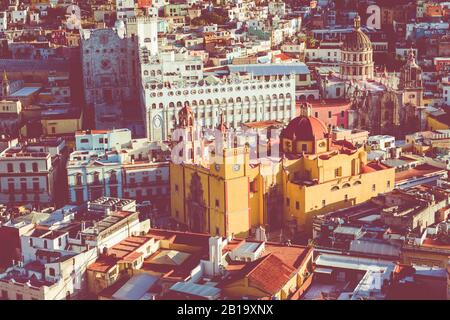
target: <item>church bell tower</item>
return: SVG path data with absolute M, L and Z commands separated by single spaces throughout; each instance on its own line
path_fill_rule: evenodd
M 2 99 L 6 99 L 10 94 L 10 84 L 7 75 L 6 71 L 5 70 L 3 74 L 2 85 Z
M 402 67 L 400 77 L 399 88 L 402 92 L 403 97 L 402 99 L 403 105 L 409 104 L 415 106 L 421 106 L 423 103 L 423 92 L 422 73 L 422 69 L 417 65 L 414 53 L 415 52 L 411 49 L 408 54 L 408 59 L 405 65 Z

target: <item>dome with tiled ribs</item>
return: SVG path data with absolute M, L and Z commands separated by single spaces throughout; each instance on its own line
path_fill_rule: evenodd
M 310 115 L 311 107 L 306 104 L 301 106 L 301 110 L 306 110 L 302 114 L 295 118 L 291 120 L 287 126 L 282 133 L 282 138 L 286 138 L 295 141 L 315 141 L 325 139 L 327 136 L 328 130 L 326 125 L 322 121 L 317 118 Z
M 356 16 L 354 20 L 354 30 L 346 36 L 346 38 L 342 46 L 342 50 L 347 51 L 357 51 L 355 52 L 366 51 L 372 49 L 372 44 L 368 36 L 362 31 L 360 26 L 361 22 L 359 16 Z

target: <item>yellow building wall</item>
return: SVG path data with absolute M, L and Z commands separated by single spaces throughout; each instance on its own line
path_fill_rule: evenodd
M 216 236 L 217 230 L 220 235 L 225 236 L 233 234 L 237 236 L 246 236 L 251 226 L 250 213 L 259 214 L 258 210 L 249 211 L 249 177 L 245 175 L 247 172 L 247 165 L 241 164 L 238 171 L 232 168 L 236 160 L 234 153 L 232 156 L 224 160 L 225 164 L 213 165 L 208 169 L 197 165 L 185 164 L 178 165 L 171 163 L 170 168 L 171 200 L 171 216 L 182 224 L 189 224 L 189 210 L 186 204 L 191 194 L 191 184 L 193 173 L 199 174 L 203 192 L 202 197 L 203 202 L 206 206 L 206 210 L 204 224 L 207 228 L 204 231 Z
M 262 291 L 248 283 L 248 278 L 242 278 L 232 283 L 224 288 L 224 295 L 227 296 L 242 298 L 243 297 L 254 297 L 259 298 L 268 297 L 269 294 L 263 291 Z M 280 290 L 273 295 L 276 299 L 284 300 L 288 299 L 291 287 L 295 290 L 299 287 L 297 279 L 298 275 L 294 274 L 286 283 Z
M 253 210 L 249 205 L 249 177 L 242 177 L 226 181 L 227 189 L 227 233 L 236 235 L 237 236 L 247 236 L 251 226 L 251 219 L 250 214 L 257 216 L 259 214 L 257 210 Z
M 50 135 L 67 134 L 74 133 L 77 131 L 82 129 L 82 119 L 81 117 L 78 119 L 45 119 L 41 120 L 42 127 L 44 135 Z M 54 132 L 53 129 L 51 129 L 54 128 Z
M 264 297 L 268 294 L 256 288 L 248 286 L 248 279 L 246 278 L 242 278 L 230 284 L 223 288 L 223 291 L 225 296 L 237 297 L 241 298 L 244 297 Z
M 427 118 L 427 130 L 445 130 L 450 129 L 450 127 L 444 123 L 440 122 L 436 119 L 433 118 L 429 116 Z
M 279 209 L 285 221 L 295 220 L 300 229 L 308 231 L 312 216 L 364 202 L 381 193 L 391 191 L 395 184 L 395 171 L 393 168 L 361 174 L 361 165 L 367 164 L 367 153 L 361 148 L 350 154 L 336 154 L 327 159 L 323 159 L 315 155 L 309 155 L 293 160 L 283 160 L 279 165 L 267 164 L 248 166 L 248 153 L 243 164 L 235 158 L 243 154 L 240 148 L 225 153 L 222 164 L 214 164 L 207 168 L 192 164 L 170 165 L 171 201 L 172 217 L 181 223 L 188 224 L 186 202 L 191 193 L 191 182 L 194 171 L 200 176 L 203 191 L 202 198 L 207 208 L 204 224 L 206 227 L 204 231 L 214 235 L 218 232 L 221 236 L 246 236 L 253 226 L 265 225 L 269 223 L 265 199 L 269 189 L 275 185 L 281 189 L 282 194 Z M 315 180 L 319 183 L 309 186 L 294 182 L 301 180 Z M 237 162 L 241 164 L 238 168 L 233 165 Z M 179 186 L 176 192 L 175 185 Z M 273 170 L 268 172 L 263 170 Z
M 184 208 L 185 200 L 184 170 L 184 166 L 171 163 L 169 167 L 170 173 L 170 177 L 171 211 L 171 216 L 182 224 L 186 224 Z
M 288 181 L 286 187 L 284 206 L 284 217 L 288 220 L 294 218 L 299 226 L 303 227 L 310 224 L 312 216 L 347 207 L 364 202 L 381 193 L 387 192 L 393 189 L 395 182 L 395 169 L 391 168 L 383 170 L 352 176 L 344 177 L 327 182 L 310 186 L 299 185 Z M 299 208 L 295 205 L 299 201 Z M 289 198 L 289 206 L 286 199 L 286 198 Z M 373 191 L 373 185 L 376 185 Z M 322 204 L 325 199 L 325 205 Z
M 209 194 L 208 185 L 208 176 L 206 169 L 199 170 L 188 166 L 185 169 L 185 174 L 184 178 L 185 186 L 185 195 L 186 199 L 185 201 L 191 197 L 192 191 L 190 187 L 192 182 L 192 177 L 194 172 L 197 172 L 200 178 L 201 184 L 203 189 L 202 200 L 207 207 L 207 210 L 205 214 L 205 219 L 202 223 L 206 226 L 208 226 L 208 220 L 207 218 L 209 213 L 208 208 L 210 208 Z M 185 211 L 189 211 L 187 205 Z M 186 212 L 186 216 L 188 216 L 190 212 Z M 204 231 L 209 232 L 209 229 Z
M 449 257 L 446 253 L 442 252 L 434 252 L 426 251 L 418 249 L 419 250 L 403 250 L 401 254 L 401 259 L 404 264 L 413 265 L 411 264 L 426 265 L 431 267 L 435 267 L 446 268 L 449 262 Z
M 111 285 L 116 281 L 119 276 L 119 268 L 117 264 L 106 273 L 89 270 L 87 270 L 87 279 L 88 289 L 89 293 L 97 295 L 101 291 Z

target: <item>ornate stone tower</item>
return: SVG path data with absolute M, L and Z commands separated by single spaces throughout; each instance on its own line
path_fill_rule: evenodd
M 2 98 L 5 99 L 10 95 L 10 84 L 7 75 L 6 71 L 5 70 L 3 74 L 2 85 Z
M 359 15 L 354 18 L 354 29 L 351 33 L 347 34 L 346 38 L 342 46 L 340 72 L 342 78 L 346 80 L 364 80 L 373 78 L 374 70 L 373 54 L 372 43 L 368 37 L 361 29 L 361 23 Z
M 189 106 L 185 105 L 184 107 L 179 110 L 178 117 L 178 124 L 176 128 L 173 133 L 173 140 L 178 142 L 177 148 L 179 157 L 183 157 L 183 162 L 190 162 L 194 163 L 198 160 L 201 160 L 201 155 L 199 152 L 201 148 L 202 141 L 199 137 L 199 132 L 195 122 L 194 114 Z
M 408 55 L 408 59 L 405 65 L 402 67 L 400 75 L 399 90 L 401 90 L 403 95 L 402 101 L 405 106 L 407 104 L 415 106 L 421 106 L 423 102 L 423 94 L 422 73 L 422 69 L 417 65 L 414 52 L 411 48 Z

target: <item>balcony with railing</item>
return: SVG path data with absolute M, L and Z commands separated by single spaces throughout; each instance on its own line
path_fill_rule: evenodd
M 126 187 L 132 188 L 139 187 L 154 187 L 167 185 L 170 182 L 166 180 L 159 180 L 157 181 L 149 181 L 131 182 L 127 182 L 125 186 Z
M 118 179 L 116 178 L 110 178 L 108 182 L 109 185 L 118 185 L 119 183 Z
M 94 180 L 89 183 L 88 184 L 89 187 L 103 187 L 104 184 L 103 183 L 101 180 Z
M 15 188 L 13 189 L 9 188 L 7 189 L 2 189 L 1 192 L 4 193 L 15 194 L 19 194 L 28 193 L 26 194 L 33 193 L 40 193 L 48 191 L 44 188 Z

